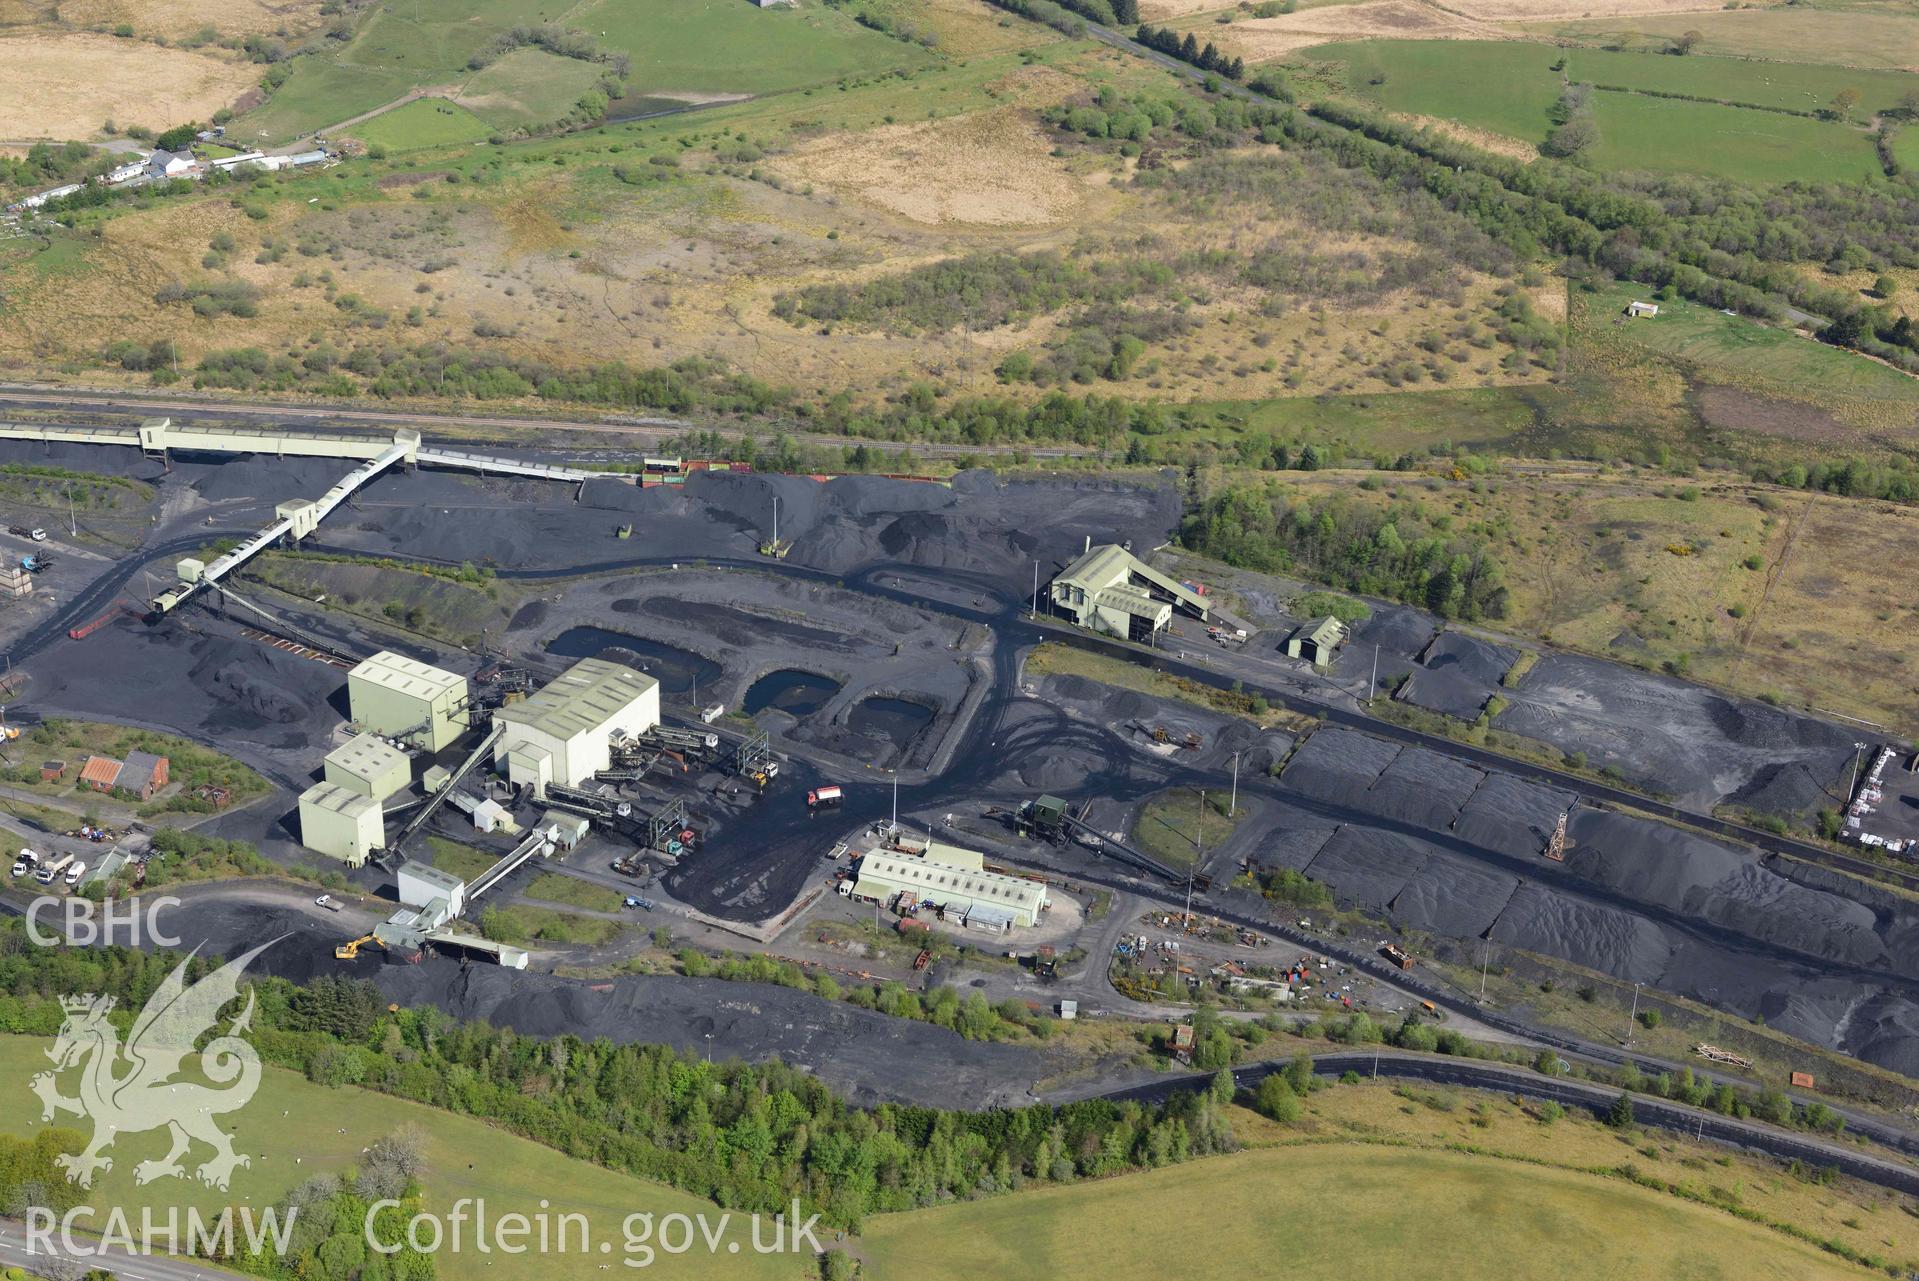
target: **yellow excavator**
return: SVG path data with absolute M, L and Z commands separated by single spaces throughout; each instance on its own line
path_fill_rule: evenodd
M 385 945 L 374 934 L 370 933 L 337 946 L 335 950 L 336 959 L 349 961 L 357 959 L 360 949 L 364 946 L 378 947 L 384 949 Z

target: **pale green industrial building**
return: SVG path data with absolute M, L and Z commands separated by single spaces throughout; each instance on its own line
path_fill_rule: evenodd
M 658 682 L 652 677 L 616 661 L 585 658 L 521 702 L 496 709 L 492 722 L 501 732 L 494 749 L 495 767 L 516 785 L 530 786 L 535 796 L 543 796 L 547 783 L 578 786 L 610 766 L 613 739 L 636 737 L 660 723 Z
M 383 809 L 379 801 L 350 788 L 329 782 L 321 782 L 307 789 L 300 797 L 298 806 L 301 829 L 301 843 L 308 848 L 356 868 L 364 865 L 373 851 L 384 847 Z
M 468 694 L 466 678 L 390 651 L 381 651 L 354 667 L 348 677 L 349 713 L 354 722 L 368 731 L 404 740 L 434 753 L 447 746 L 468 728 L 466 717 Z
M 1205 597 L 1175 579 L 1152 568 L 1115 543 L 1094 548 L 1088 538 L 1085 553 L 1054 578 L 1048 593 L 1054 612 L 1086 628 L 1133 641 L 1150 642 L 1170 624 L 1176 611 L 1204 621 L 1210 617 L 1210 606 Z
M 1288 657 L 1306 660 L 1320 667 L 1331 665 L 1339 650 L 1347 643 L 1350 633 L 1346 625 L 1334 616 L 1329 615 L 1314 623 L 1298 627 L 1287 640 L 1284 650 Z
M 326 782 L 340 786 L 382 802 L 411 784 L 411 762 L 407 754 L 374 734 L 362 732 L 324 758 L 324 778 Z
M 1001 932 L 1013 926 L 1033 926 L 1050 905 L 1043 882 L 985 870 L 981 853 L 931 840 L 922 855 L 877 850 L 860 857 L 857 876 L 847 891 L 852 897 L 885 903 L 904 891 L 915 901 L 934 903 L 948 919 L 962 919 L 969 927 Z

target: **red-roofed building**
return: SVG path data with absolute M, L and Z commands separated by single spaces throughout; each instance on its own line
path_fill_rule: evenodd
M 99 792 L 109 792 L 113 790 L 123 767 L 119 760 L 97 756 L 90 756 L 80 772 L 80 784 Z

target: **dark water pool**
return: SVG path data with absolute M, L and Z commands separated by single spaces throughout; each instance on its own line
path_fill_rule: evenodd
M 696 692 L 696 688 L 713 690 L 721 673 L 720 665 L 684 649 L 629 634 L 589 625 L 570 628 L 547 646 L 549 653 L 569 658 L 599 657 L 608 650 L 625 650 L 625 654 L 615 653 L 607 656 L 644 670 L 658 680 L 663 694 L 684 694 Z
M 769 707 L 786 712 L 797 718 L 804 718 L 816 712 L 841 689 L 839 683 L 818 674 L 794 669 L 780 669 L 757 680 L 746 694 L 742 710 L 749 716 Z
M 930 707 L 903 699 L 887 697 L 874 697 L 859 702 L 848 717 L 847 728 L 854 733 L 888 738 L 902 754 L 933 721 L 935 713 Z

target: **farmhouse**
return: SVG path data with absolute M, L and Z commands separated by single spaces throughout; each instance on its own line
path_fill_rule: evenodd
M 190 155 L 162 150 L 156 150 L 146 160 L 145 171 L 150 178 L 157 179 L 185 176 L 195 169 L 196 163 Z

